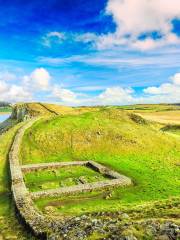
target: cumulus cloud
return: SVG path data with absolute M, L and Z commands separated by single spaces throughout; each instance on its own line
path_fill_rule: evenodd
M 49 73 L 46 69 L 42 68 L 38 68 L 33 71 L 33 72 L 29 74 L 19 78 L 13 74 L 9 73 L 4 75 L 0 77 L 0 100 L 3 101 L 15 102 L 22 101 L 31 101 L 35 99 L 35 94 L 39 92 L 46 91 L 50 91 L 51 85 L 50 83 L 51 77 Z M 18 84 L 15 84 L 13 80 L 17 80 L 18 78 Z
M 82 34 L 79 39 L 85 42 L 95 42 L 97 49 L 103 49 L 110 48 L 113 46 L 121 46 L 125 45 L 129 47 L 144 50 L 152 49 L 157 47 L 161 47 L 166 45 L 179 44 L 180 40 L 178 36 L 173 31 L 173 19 L 180 19 L 180 4 L 179 0 L 116 0 L 108 0 L 107 5 L 105 10 L 105 14 L 111 15 L 116 26 L 116 31 L 113 33 L 103 34 L 99 36 L 95 36 L 94 34 L 85 33 L 83 38 Z M 156 38 L 152 37 L 153 33 L 158 33 L 156 34 L 160 37 Z M 146 36 L 143 38 L 139 37 Z
M 124 104 L 124 103 L 128 104 L 132 102 L 133 102 L 133 98 L 131 94 L 133 93 L 133 90 L 128 88 L 128 89 L 120 87 L 110 87 L 108 88 L 98 96 L 97 100 L 98 104 L 108 105 L 119 104 Z
M 157 87 L 152 86 L 152 87 L 145 88 L 143 91 L 145 95 L 136 96 L 136 92 L 133 89 L 129 88 L 123 88 L 118 86 L 116 87 L 112 87 L 108 88 L 105 90 L 98 96 L 92 101 L 92 104 L 109 105 L 125 105 L 129 104 L 158 103 L 175 103 L 180 102 L 180 74 L 178 73 L 171 77 L 172 81 L 171 83 L 164 83 Z
M 180 73 L 177 73 L 169 79 L 172 81 L 169 83 L 164 83 L 157 87 L 154 86 L 144 89 L 144 93 L 149 94 L 154 96 L 152 97 L 153 96 L 150 97 L 155 99 L 155 101 L 159 102 L 163 100 L 165 102 L 180 102 Z
M 49 89 L 49 86 L 51 77 L 49 73 L 46 69 L 42 68 L 37 68 L 29 75 L 27 75 L 23 77 L 23 81 L 26 87 L 27 86 L 33 88 L 37 90 L 41 90 L 45 91 Z
M 123 105 L 141 103 L 167 103 L 180 102 L 180 73 L 177 73 L 170 77 L 169 82 L 166 82 L 158 86 L 151 86 L 144 89 L 141 93 L 137 95 L 137 92 L 131 88 L 124 88 L 120 86 L 109 87 L 93 86 L 87 86 L 76 88 L 74 88 L 74 91 L 63 87 L 61 85 L 55 84 L 51 81 L 51 77 L 49 73 L 46 69 L 42 68 L 37 68 L 31 73 L 21 78 L 18 85 L 17 85 L 10 81 L 6 81 L 5 79 L 0 79 L 0 95 L 1 101 L 8 101 L 12 102 L 25 101 L 36 101 L 38 94 L 45 94 L 44 96 L 50 101 L 55 101 L 61 103 L 59 104 L 68 105 Z M 95 90 L 101 90 L 101 93 L 96 95 L 87 93 L 83 93 L 89 91 L 94 91 Z
M 51 93 L 52 97 L 58 100 L 64 104 L 66 104 L 75 105 L 79 103 L 79 100 L 77 98 L 77 94 L 70 90 L 63 88 L 58 85 L 55 85 L 53 88 Z
M 175 85 L 180 85 L 180 73 L 176 73 L 175 75 L 171 77 L 171 79 Z
M 163 34 L 168 34 L 172 29 L 172 25 L 171 21 L 172 19 L 180 17 L 180 5 L 179 0 L 148 0 L 109 0 L 106 9 L 107 14 L 111 14 L 117 26 L 117 30 L 120 35 L 130 34 L 134 36 L 137 36 L 142 33 L 146 32 L 150 32 L 157 31 Z
M 24 101 L 28 101 L 32 100 L 32 96 L 30 92 L 22 86 L 15 85 L 13 84 L 9 84 L 5 82 L 0 81 L 0 100 L 2 101 L 13 102 Z

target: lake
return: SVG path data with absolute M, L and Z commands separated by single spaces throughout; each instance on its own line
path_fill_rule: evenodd
M 10 118 L 8 117 L 12 114 L 10 113 L 6 114 L 0 114 L 0 123 L 4 121 L 8 118 Z

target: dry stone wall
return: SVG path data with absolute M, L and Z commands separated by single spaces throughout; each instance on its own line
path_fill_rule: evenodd
M 19 148 L 25 131 L 32 126 L 37 119 L 33 119 L 26 122 L 18 131 L 15 137 L 9 153 L 9 160 L 11 176 L 12 184 L 12 191 L 14 200 L 19 214 L 26 224 L 31 229 L 34 234 L 40 238 L 45 239 L 56 240 L 61 239 L 61 231 L 63 224 L 62 222 L 55 220 L 50 217 L 45 216 L 38 210 L 34 204 L 33 200 L 38 198 L 50 196 L 51 197 L 55 197 L 60 196 L 64 194 L 66 195 L 80 192 L 93 191 L 91 190 L 106 188 L 118 186 L 124 186 L 128 185 L 132 183 L 130 179 L 97 163 L 93 161 L 78 161 L 74 162 L 54 163 L 33 164 L 29 165 L 20 166 L 19 157 Z M 70 187 L 66 187 L 52 190 L 42 191 L 33 193 L 29 193 L 29 192 L 25 185 L 23 177 L 23 172 L 35 171 L 39 169 L 49 169 L 70 166 L 84 165 L 91 168 L 106 176 L 112 179 L 89 184 L 83 184 Z
M 18 212 L 22 219 L 25 223 L 31 230 L 34 234 L 40 238 L 45 239 L 61 239 L 61 236 L 59 234 L 56 236 L 55 232 L 60 230 L 58 229 L 61 228 L 61 223 L 55 222 L 51 219 L 43 216 L 43 215 L 35 206 L 32 199 L 30 194 L 27 189 L 24 182 L 18 156 L 20 143 L 21 143 L 22 137 L 26 129 L 27 129 L 37 120 L 32 120 L 25 125 L 21 128 L 19 130 L 16 135 L 9 153 L 9 158 L 10 168 L 12 183 L 12 190 L 13 196 Z M 51 233 L 55 234 L 53 238 L 51 238 Z
M 90 192 L 94 190 L 103 189 L 108 189 L 113 187 L 122 186 L 126 186 L 132 183 L 126 181 L 126 179 L 114 179 L 112 180 L 107 180 L 93 183 L 89 183 L 78 185 L 73 186 L 69 187 L 65 187 L 56 189 L 53 189 L 35 192 L 31 193 L 32 198 L 35 200 L 40 198 L 51 197 L 56 197 L 64 195 L 71 195 L 84 192 Z
M 28 165 L 22 166 L 22 170 L 23 172 L 27 172 L 45 169 L 58 168 L 70 166 L 85 166 L 92 169 L 109 178 L 108 180 L 100 181 L 93 183 L 86 183 L 78 185 L 68 187 L 64 187 L 56 189 L 54 189 L 39 191 L 31 193 L 31 197 L 35 200 L 39 198 L 52 197 L 56 197 L 64 195 L 70 195 L 83 192 L 89 192 L 95 190 L 102 189 L 106 189 L 119 186 L 126 186 L 132 184 L 132 183 L 131 179 L 112 170 L 100 164 L 93 161 L 75 161 L 73 162 L 49 163 L 38 164 Z
M 89 162 L 87 161 L 74 161 L 72 162 L 54 162 L 46 163 L 36 164 L 22 165 L 21 168 L 24 173 L 25 173 L 38 170 L 42 170 L 53 169 L 69 166 L 84 166 Z

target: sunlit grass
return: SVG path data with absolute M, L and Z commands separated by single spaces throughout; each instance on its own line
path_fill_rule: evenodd
M 108 209 L 118 210 L 121 206 L 132 205 L 169 198 L 173 196 L 179 196 L 180 192 L 180 171 L 177 165 L 180 157 L 180 144 L 178 139 L 161 131 L 152 123 L 141 121 L 141 119 L 134 119 L 126 112 L 121 110 L 109 108 L 102 108 L 100 111 L 90 112 L 75 116 L 69 115 L 56 117 L 39 121 L 30 129 L 25 134 L 21 150 L 21 158 L 24 164 L 32 163 L 56 161 L 89 160 L 94 160 L 108 166 L 113 169 L 132 178 L 134 185 L 130 187 L 113 189 L 112 197 L 107 200 L 99 199 L 93 200 L 93 205 L 90 200 L 78 205 L 78 204 L 66 207 L 71 212 L 81 212 L 82 204 L 85 211 L 95 211 L 99 209 L 103 210 Z

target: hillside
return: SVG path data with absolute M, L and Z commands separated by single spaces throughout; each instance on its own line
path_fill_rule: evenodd
M 146 220 L 152 221 L 154 219 L 159 222 L 168 221 L 178 225 L 180 198 L 180 171 L 179 167 L 180 151 L 180 144 L 176 129 L 171 135 L 167 129 L 161 130 L 167 125 L 146 120 L 133 111 L 129 110 L 123 110 L 118 107 L 75 108 L 65 107 L 49 104 L 32 103 L 20 105 L 20 109 L 26 109 L 26 115 L 30 118 L 40 116 L 30 129 L 26 130 L 21 146 L 20 155 L 21 164 L 31 164 L 55 162 L 86 161 L 92 160 L 110 168 L 111 169 L 132 179 L 133 185 L 126 187 L 118 187 L 111 189 L 94 191 L 87 193 L 86 192 L 69 196 L 36 199 L 35 204 L 45 215 L 65 219 L 72 217 L 85 216 L 90 225 L 94 218 L 98 218 L 101 223 L 107 218 L 120 219 L 114 225 L 115 229 L 123 228 L 124 224 L 129 224 L 132 220 L 135 225 L 127 227 L 127 236 L 133 235 L 138 239 L 154 239 L 152 234 L 147 237 L 147 225 Z M 74 184 L 78 184 L 79 179 L 83 181 L 100 181 L 102 177 L 89 170 L 80 167 L 76 169 L 72 168 L 61 170 L 51 170 L 33 171 L 24 175 L 25 182 L 30 191 L 34 192 L 49 189 L 57 188 L 60 186 L 70 186 Z M 9 221 L 13 221 L 14 217 L 13 209 L 7 211 L 11 203 L 7 193 L 10 191 L 7 184 L 9 177 L 3 170 L 6 165 L 6 159 L 7 149 L 17 128 L 24 123 L 20 123 L 11 129 L 5 134 L 1 136 L 1 179 L 2 184 L 1 197 L 2 215 L 7 216 L 12 215 Z M 88 234 L 81 224 L 81 230 L 76 231 L 85 231 L 89 239 L 100 239 L 104 236 L 108 236 L 107 231 L 103 227 L 104 233 L 98 230 L 93 230 Z M 11 232 L 15 229 L 20 228 L 18 236 L 25 236 L 21 239 L 34 239 L 28 237 L 19 225 L 13 226 Z M 75 237 L 76 232 L 69 231 L 69 236 Z M 16 114 L 19 107 L 15 107 Z M 123 220 L 121 219 L 124 213 L 125 214 Z

